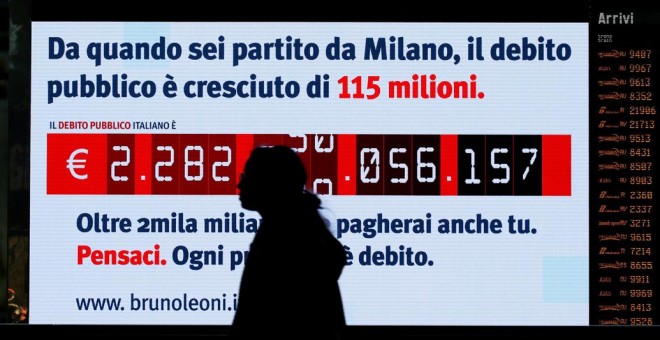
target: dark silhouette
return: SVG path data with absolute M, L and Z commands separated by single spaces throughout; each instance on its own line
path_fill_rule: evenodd
M 298 156 L 291 148 L 284 146 L 254 148 L 246 164 L 239 185 L 242 208 L 259 212 L 262 217 L 262 222 L 253 240 L 245 265 L 241 281 L 237 308 L 230 335 L 235 338 L 282 338 L 337 339 L 346 326 L 338 280 L 346 261 L 344 248 L 329 230 L 318 212 L 321 202 L 317 196 L 304 190 L 307 177 L 303 164 Z

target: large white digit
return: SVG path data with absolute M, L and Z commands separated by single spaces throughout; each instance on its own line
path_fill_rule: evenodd
M 321 147 L 322 144 L 324 140 L 324 136 L 315 135 L 315 150 L 319 153 L 329 153 L 333 151 L 334 147 L 334 139 L 333 134 L 329 135 L 329 146 L 324 148 L 325 147 Z
M 332 195 L 332 181 L 329 179 L 326 178 L 322 179 L 315 179 L 313 183 L 313 191 L 319 195 Z M 322 194 L 318 192 L 318 186 L 321 184 L 326 184 L 328 187 L 328 193 L 326 194 Z
M 113 146 L 112 150 L 117 151 L 124 151 L 126 155 L 126 160 L 124 161 L 114 161 L 111 166 L 111 177 L 113 181 L 117 181 L 121 182 L 128 181 L 128 176 L 117 176 L 116 173 L 116 167 L 121 166 L 128 166 L 130 162 L 130 150 L 128 146 Z
M 394 163 L 394 153 L 406 153 L 408 149 L 404 148 L 393 148 L 390 150 L 389 161 L 389 165 L 394 169 L 403 169 L 403 176 L 400 178 L 392 178 L 391 181 L 393 183 L 408 183 L 408 168 L 407 164 L 403 163 Z
M 227 161 L 218 161 L 213 163 L 212 170 L 212 177 L 215 181 L 222 182 L 228 182 L 230 178 L 227 176 L 218 176 L 217 173 L 219 167 L 226 167 L 230 165 L 232 156 L 231 148 L 227 146 L 215 146 L 213 151 L 221 151 L 219 152 L 226 151 L 227 153 Z
M 200 146 L 186 146 L 184 156 L 185 163 L 184 166 L 184 176 L 187 181 L 201 181 L 203 178 L 203 148 Z M 199 159 L 194 161 L 189 160 L 189 151 L 199 151 Z M 199 175 L 193 176 L 189 174 L 189 170 L 190 166 L 199 167 Z
M 172 166 L 174 163 L 174 150 L 172 146 L 157 146 L 157 150 L 160 151 L 166 151 L 170 153 L 170 160 L 168 161 L 160 161 L 156 163 L 155 168 L 155 177 L 157 181 L 163 181 L 168 182 L 173 180 L 171 176 L 160 176 L 160 167 L 166 166 L 167 167 Z
M 467 184 L 480 184 L 480 179 L 475 178 L 476 174 L 475 173 L 475 153 L 473 149 L 467 148 L 469 149 L 465 149 L 465 153 L 470 154 L 471 164 L 471 169 L 470 174 L 471 172 L 470 178 L 466 179 L 465 182 Z
M 529 165 L 526 168 L 523 174 L 523 175 L 522 179 L 525 180 L 529 172 L 531 164 L 532 166 L 536 158 L 538 149 L 534 148 L 523 148 L 521 152 L 525 154 L 530 153 L 532 154 Z
M 363 183 L 377 183 L 379 180 L 379 176 L 380 172 L 379 168 L 380 162 L 379 150 L 376 148 L 362 148 L 360 154 L 360 159 L 361 163 L 360 165 L 361 169 L 360 178 Z M 365 155 L 369 153 L 373 154 L 371 158 L 370 163 L 375 165 L 375 173 L 374 177 L 370 178 L 368 176 L 369 171 L 370 167 L 367 165 L 365 167 Z
M 421 162 L 422 153 L 429 152 L 433 152 L 435 148 L 431 147 L 420 147 L 417 151 L 417 170 L 416 172 L 417 176 L 417 180 L 422 183 L 427 183 L 434 182 L 436 178 L 436 167 L 434 163 L 430 162 Z M 431 176 L 427 177 L 422 176 L 422 168 L 431 168 Z
M 294 151 L 298 153 L 302 153 L 306 151 L 307 147 L 307 136 L 305 135 L 298 135 L 290 134 L 289 136 L 293 138 L 301 138 L 302 140 L 302 146 L 298 148 L 292 148 Z
M 508 153 L 508 148 L 494 148 L 491 152 L 491 166 L 495 169 L 505 169 L 505 178 L 492 178 L 492 182 L 496 184 L 505 184 L 509 182 L 510 178 L 510 168 L 507 164 L 501 163 L 496 163 L 495 158 L 496 154 L 501 153 Z

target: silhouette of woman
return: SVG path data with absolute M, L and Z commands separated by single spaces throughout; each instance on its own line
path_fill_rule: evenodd
M 243 175 L 238 185 L 242 207 L 259 212 L 262 221 L 250 247 L 241 280 L 237 308 L 230 333 L 233 338 L 263 338 L 265 333 L 272 337 L 281 337 L 315 339 L 336 339 L 343 331 L 345 320 L 338 280 L 345 265 L 346 257 L 343 246 L 328 229 L 318 211 L 321 202 L 315 195 L 304 190 L 307 177 L 303 164 L 298 156 L 291 148 L 284 146 L 254 148 L 246 163 Z

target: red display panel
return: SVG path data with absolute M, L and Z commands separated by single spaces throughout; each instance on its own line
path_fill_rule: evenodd
M 543 180 L 542 183 L 542 195 L 547 196 L 571 196 L 571 181 L 566 179 L 571 177 L 571 140 L 570 136 L 564 135 L 544 135 L 542 138 L 542 148 L 543 152 L 542 161 Z
M 48 150 L 47 157 L 47 194 L 108 194 L 108 174 L 107 143 L 108 135 L 102 134 L 48 134 L 47 139 Z
M 356 161 L 356 135 L 337 135 L 338 145 L 338 195 L 356 195 L 356 180 L 357 182 Z
M 246 161 L 255 146 L 266 147 L 283 144 L 293 148 L 299 155 L 308 173 L 307 189 L 322 195 L 398 195 L 402 196 L 475 195 L 504 196 L 517 195 L 548 196 L 571 196 L 571 139 L 569 135 L 366 135 L 340 134 L 152 134 L 50 134 L 48 138 L 48 194 L 155 194 L 178 195 L 232 195 L 238 192 L 237 186 Z
M 134 175 L 135 181 L 135 187 L 134 194 L 151 194 L 151 185 L 152 183 L 150 179 L 153 177 L 153 171 L 151 154 L 152 144 L 152 135 L 148 134 L 135 134 L 135 154 L 140 155 L 139 159 L 135 163 L 135 171 Z
M 440 137 L 441 152 L 440 150 L 440 189 L 441 195 L 458 195 L 458 167 L 457 163 L 458 141 L 458 135 L 444 135 Z

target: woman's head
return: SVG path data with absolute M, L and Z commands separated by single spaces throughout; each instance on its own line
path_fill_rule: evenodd
M 261 211 L 271 206 L 277 205 L 288 198 L 299 196 L 303 193 L 305 184 L 307 180 L 307 175 L 303 163 L 297 154 L 289 147 L 280 145 L 271 147 L 258 147 L 253 150 L 245 165 L 243 175 L 238 185 L 242 205 L 244 209 Z

